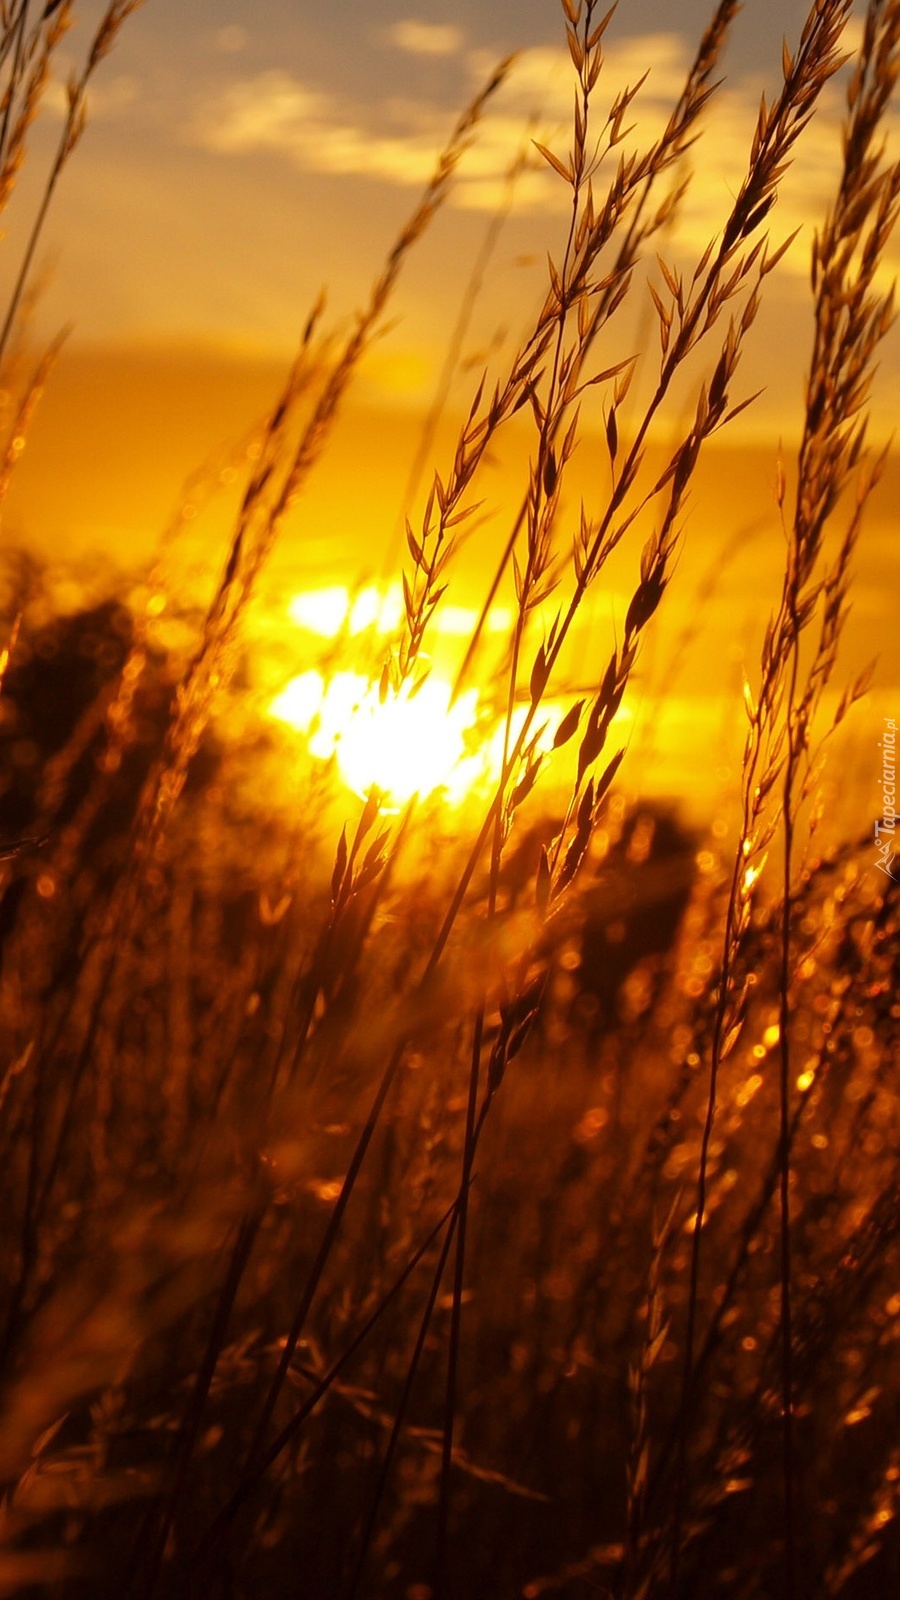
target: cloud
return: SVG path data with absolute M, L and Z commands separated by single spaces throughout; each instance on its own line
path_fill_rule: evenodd
M 388 37 L 395 46 L 406 53 L 419 56 L 451 56 L 459 53 L 463 46 L 463 35 L 461 30 L 455 26 L 430 23 L 415 19 L 407 19 L 395 23 L 388 31 Z
M 637 102 L 642 128 L 645 124 L 651 137 L 660 130 L 682 88 L 690 61 L 686 41 L 677 34 L 660 33 L 611 42 L 604 55 L 604 66 L 592 98 L 596 112 L 601 112 L 626 85 L 633 86 L 645 77 Z M 525 116 L 537 116 L 545 125 L 559 120 L 567 129 L 571 122 L 574 90 L 572 63 L 567 49 L 545 46 L 522 52 L 500 95 L 503 104 Z M 497 63 L 494 57 L 484 51 L 473 51 L 467 59 L 474 87 L 486 80 Z
M 404 101 L 404 127 L 377 132 L 350 111 L 345 112 L 338 98 L 311 88 L 285 71 L 271 70 L 232 85 L 201 112 L 192 130 L 193 141 L 208 149 L 228 153 L 268 150 L 285 156 L 304 170 L 331 174 L 367 176 L 402 185 L 420 185 L 432 171 L 439 142 L 424 106 L 417 117 Z
M 287 72 L 271 70 L 234 84 L 201 116 L 196 131 L 199 143 L 207 148 L 228 152 L 267 149 L 297 157 L 316 132 L 331 125 L 333 110 L 331 97 L 310 89 Z
M 413 96 L 388 96 L 364 106 L 313 86 L 280 68 L 236 80 L 201 107 L 187 136 L 206 149 L 234 153 L 264 150 L 282 155 L 306 171 L 363 176 L 402 186 L 422 185 L 429 178 L 458 111 L 454 104 L 442 108 Z M 501 201 L 510 167 L 528 143 L 527 124 L 539 119 L 543 139 L 550 139 L 569 125 L 572 97 L 571 64 L 566 50 L 538 49 L 526 53 L 492 103 L 461 166 L 454 203 L 470 209 L 490 209 Z M 641 92 L 642 116 L 661 128 L 684 74 L 683 47 L 675 35 L 662 35 L 648 42 L 627 43 L 610 56 L 609 82 L 635 81 L 644 70 L 648 53 L 654 62 L 653 89 Z M 392 29 L 394 43 L 421 52 L 462 48 L 459 30 L 406 21 Z M 527 209 L 555 209 L 565 203 L 557 179 L 538 169 L 522 176 L 516 202 Z M 487 79 L 497 62 L 475 53 L 465 60 L 472 93 Z
M 273 70 L 233 83 L 202 109 L 189 136 L 202 147 L 227 153 L 261 150 L 277 153 L 309 172 L 364 177 L 397 186 L 421 186 L 430 177 L 457 110 L 406 94 L 361 104 L 313 87 L 283 70 Z M 525 53 L 493 100 L 461 164 L 451 203 L 469 210 L 496 210 L 506 195 L 510 167 L 530 148 L 533 135 L 564 156 L 570 145 L 573 92 L 571 63 L 565 50 L 542 47 Z M 714 99 L 690 158 L 695 172 L 674 238 L 666 240 L 663 252 L 684 258 L 699 254 L 721 230 L 745 173 L 763 82 L 747 74 L 726 82 Z M 625 121 L 635 125 L 623 148 L 645 147 L 661 133 L 681 91 L 689 64 L 687 44 L 678 34 L 661 33 L 611 43 L 595 96 L 595 126 L 599 135 L 608 106 L 625 85 L 634 85 L 651 68 Z M 843 106 L 840 86 L 828 84 L 817 114 L 801 138 L 773 218 L 773 236 L 779 240 L 799 224 L 819 221 L 835 187 Z M 516 182 L 515 208 L 518 213 L 561 212 L 569 206 L 565 183 L 534 155 Z M 432 53 L 439 38 L 457 31 L 412 22 L 395 25 L 394 34 L 413 28 L 413 39 L 429 38 Z M 473 91 L 496 63 L 473 51 L 464 60 Z M 808 251 L 801 246 L 785 262 L 786 269 L 806 274 Z M 602 188 L 602 166 L 594 190 Z
M 121 74 L 111 79 L 91 83 L 86 95 L 91 121 L 111 120 L 131 112 L 141 93 L 139 81 L 131 74 Z M 69 97 L 67 83 L 61 76 L 49 80 L 44 95 L 44 108 L 52 114 L 62 120 L 67 116 L 69 108 Z M 60 71 L 68 71 L 67 63 L 59 62 Z

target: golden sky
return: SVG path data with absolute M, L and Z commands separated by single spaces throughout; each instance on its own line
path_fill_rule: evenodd
M 442 6 L 351 0 L 337 8 L 296 0 L 218 0 L 216 6 L 152 0 L 131 20 L 96 81 L 87 136 L 60 189 L 44 241 L 48 278 L 40 314 L 44 331 L 72 323 L 72 346 L 203 346 L 257 359 L 289 356 L 310 305 L 325 285 L 333 322 L 344 325 L 362 300 L 460 110 L 503 55 L 520 53 L 463 165 L 448 206 L 410 263 L 394 307 L 396 326 L 362 377 L 371 394 L 406 404 L 428 395 L 462 291 L 490 220 L 504 199 L 506 173 L 532 133 L 566 150 L 573 81 L 559 7 L 551 0 L 497 0 L 490 8 L 465 0 Z M 775 278 L 745 366 L 747 391 L 767 384 L 767 396 L 746 423 L 769 436 L 793 425 L 808 335 L 807 285 L 810 238 L 834 183 L 843 85 L 834 82 L 805 138 L 772 220 L 776 243 L 799 224 L 803 231 Z M 796 40 L 805 8 L 795 0 L 752 0 L 740 17 L 696 158 L 697 171 L 676 234 L 664 243 L 667 255 L 690 265 L 721 226 L 742 174 L 761 91 L 778 90 L 783 29 Z M 473 356 L 517 333 L 544 292 L 545 251 L 558 249 L 566 221 L 566 188 L 540 163 L 521 175 L 476 308 L 467 353 Z M 635 111 L 635 143 L 652 139 L 674 103 L 711 7 L 708 0 L 687 0 L 677 7 L 652 0 L 623 0 L 610 29 L 598 105 L 648 71 Z M 11 253 L 29 210 L 42 156 L 57 129 L 65 92 L 59 80 L 49 94 L 5 247 Z M 65 45 L 59 78 L 79 59 L 86 28 L 102 8 L 91 0 Z M 884 414 L 894 414 L 900 394 L 895 340 L 882 392 Z M 637 310 L 620 338 L 633 344 L 646 334 Z
M 305 502 L 305 547 L 316 565 L 338 526 L 355 528 L 371 549 L 374 504 L 379 538 L 395 524 L 407 462 L 479 249 L 508 192 L 505 175 L 533 134 L 560 151 L 567 149 L 573 77 L 555 0 L 499 0 L 489 8 L 470 0 L 412 10 L 403 0 L 324 7 L 299 0 L 220 0 L 213 6 L 146 0 L 96 77 L 87 131 L 57 193 L 43 245 L 44 280 L 36 321 L 41 337 L 72 326 L 18 470 L 6 516 L 7 533 L 76 552 L 99 546 L 144 558 L 191 471 L 248 432 L 270 404 L 313 300 L 325 286 L 331 327 L 347 330 L 425 181 L 457 115 L 502 56 L 519 54 L 464 160 L 448 204 L 410 258 L 391 309 L 392 326 L 364 361 L 351 398 L 356 434 L 344 422 Z M 772 218 L 775 243 L 799 226 L 802 233 L 771 278 L 733 398 L 764 388 L 726 443 L 763 442 L 754 504 L 771 506 L 776 443 L 797 433 L 810 328 L 808 265 L 812 234 L 835 183 L 844 82 L 835 80 L 806 132 Z M 664 244 L 665 255 L 688 268 L 719 229 L 742 177 L 761 92 L 778 91 L 783 27 L 797 38 L 805 8 L 796 0 L 750 0 L 740 15 L 696 155 L 696 172 L 677 230 Z M 486 351 L 508 353 L 545 292 L 546 250 L 559 250 L 567 221 L 565 185 L 539 161 L 520 177 L 477 300 L 449 410 L 464 407 Z M 708 16 L 709 1 L 622 0 L 609 31 L 597 102 L 605 107 L 623 86 L 649 74 L 636 104 L 634 142 L 652 139 L 671 109 Z M 103 5 L 85 0 L 79 25 L 67 38 L 8 221 L 4 247 L 11 262 L 60 122 L 66 74 L 79 62 Z M 874 433 L 888 432 L 900 404 L 897 331 L 885 345 L 875 400 Z M 612 359 L 657 342 L 645 284 L 619 329 Z M 352 463 L 365 440 L 364 479 Z
M 411 457 L 484 236 L 510 195 L 506 174 L 533 137 L 565 154 L 569 139 L 573 76 L 555 0 L 462 0 L 443 6 L 352 0 L 333 8 L 298 0 L 220 0 L 214 5 L 146 0 L 96 79 L 86 136 L 62 182 L 43 242 L 44 282 L 34 330 L 44 340 L 65 323 L 73 330 L 49 384 L 5 509 L 5 532 L 59 556 L 104 552 L 119 561 L 146 561 L 189 473 L 247 436 L 275 395 L 311 306 L 325 287 L 329 327 L 348 330 L 459 113 L 502 57 L 517 51 L 516 63 L 462 163 L 448 203 L 405 268 L 385 335 L 368 354 L 325 460 L 305 492 L 284 544 L 293 588 L 352 575 L 392 543 Z M 782 547 L 774 490 L 778 442 L 797 436 L 810 331 L 809 249 L 837 177 L 844 81 L 829 87 L 784 184 L 770 226 L 775 245 L 798 227 L 800 235 L 771 278 L 732 399 L 763 389 L 762 398 L 709 453 L 687 516 L 678 583 L 683 599 L 701 594 L 711 558 L 726 556 L 700 681 L 684 681 L 686 707 L 708 690 L 708 666 L 737 685 L 770 595 L 776 594 Z M 747 0 L 695 156 L 695 174 L 676 228 L 661 244 L 666 258 L 688 272 L 722 226 L 742 179 L 761 93 L 778 92 L 783 28 L 796 40 L 805 8 L 795 0 Z M 453 451 L 453 425 L 487 357 L 509 355 L 546 292 L 546 252 L 560 252 L 567 223 L 567 190 L 544 163 L 530 162 L 517 181 L 467 330 L 436 460 Z M 711 7 L 706 0 L 620 0 L 597 93 L 603 111 L 625 85 L 649 74 L 635 106 L 634 144 L 652 141 L 672 109 Z M 900 650 L 886 612 L 900 584 L 893 511 L 899 482 L 894 468 L 880 491 L 860 569 L 848 647 L 851 671 L 883 642 L 880 683 L 900 683 Z M 4 249 L 12 262 L 61 122 L 65 80 L 103 6 L 88 0 L 61 59 L 9 218 Z M 491 463 L 487 486 L 496 514 L 460 565 L 454 598 L 468 605 L 518 502 L 527 447 L 513 432 L 508 458 Z M 609 359 L 658 346 L 647 285 L 638 282 Z M 900 406 L 900 343 L 895 332 L 884 347 L 872 432 L 886 435 Z M 602 624 L 616 633 L 632 580 L 635 551 L 604 591 Z M 227 536 L 227 494 L 198 559 L 208 573 Z M 603 454 L 588 434 L 580 447 L 575 479 L 584 483 Z M 676 649 L 685 606 L 674 608 L 658 657 Z

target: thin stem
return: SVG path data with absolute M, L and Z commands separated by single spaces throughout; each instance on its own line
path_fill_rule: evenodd
M 10 124 L 15 96 L 15 91 L 21 74 L 25 32 L 29 0 L 22 0 L 21 8 L 4 41 L 4 47 L 0 60 L 1 66 L 10 47 L 11 41 L 15 39 L 13 60 L 10 72 L 2 123 L 0 127 L 0 166 L 5 162 Z
M 395 1452 L 401 1435 L 419 1366 L 423 1354 L 454 1235 L 457 1230 L 457 1263 L 460 1259 L 459 1233 L 468 1199 L 468 1180 L 455 1203 L 446 1235 L 434 1273 L 403 1388 L 397 1404 L 393 1423 L 364 1529 L 356 1565 L 346 1600 L 355 1600 L 361 1585 L 382 1499 L 386 1488 Z M 439 1536 L 436 1597 L 441 1594 L 444 1568 L 442 1557 L 446 1528 L 444 1522 L 446 1498 L 442 1493 L 439 1510 L 444 1532 Z M 448 1433 L 445 1427 L 444 1442 L 445 1451 Z
M 426 1237 L 344 1351 L 285 1425 L 256 1463 L 252 1472 L 245 1473 L 232 1495 L 205 1532 L 188 1563 L 187 1574 L 189 1578 L 227 1529 L 269 1469 L 297 1435 L 305 1422 L 341 1375 L 352 1358 L 365 1342 L 448 1222 L 454 1217 L 459 1200 L 454 1200 Z
M 467 1104 L 461 1182 L 456 1220 L 456 1246 L 448 1354 L 435 1559 L 435 1600 L 444 1600 L 447 1581 L 447 1546 L 454 1429 L 461 1336 L 468 1201 L 472 1172 L 484 1018 L 483 1007 L 479 1007 L 474 1024 Z
M 780 1127 L 779 1141 L 780 1191 L 780 1309 L 782 1378 L 782 1451 L 785 1536 L 785 1600 L 793 1600 L 796 1592 L 796 1572 L 794 1403 L 791 1264 L 790 1158 L 791 1148 L 790 1104 L 791 1082 L 791 1057 L 790 1038 L 792 869 L 794 833 L 794 791 L 797 731 L 794 710 L 798 683 L 800 626 L 796 594 L 792 593 L 792 645 L 790 679 L 785 713 L 788 745 L 782 800 L 783 853 L 782 908 L 779 993 Z
M 146 1554 L 145 1539 L 140 1540 L 134 1551 L 131 1569 L 125 1583 L 126 1591 L 133 1580 L 139 1582 L 144 1600 L 152 1600 L 159 1578 L 166 1546 L 185 1488 L 194 1448 L 235 1300 L 265 1209 L 262 1204 L 240 1222 L 225 1281 L 221 1290 L 203 1359 L 198 1370 L 190 1400 L 183 1416 L 176 1446 L 173 1481 L 163 1509 L 149 1538 L 150 1550 Z

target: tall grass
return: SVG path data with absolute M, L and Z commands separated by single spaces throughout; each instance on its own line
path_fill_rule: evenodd
M 656 806 L 625 806 L 617 716 L 676 573 L 687 496 L 708 442 L 745 408 L 737 376 L 767 282 L 793 241 L 768 238 L 778 187 L 841 56 L 849 0 L 815 0 L 775 99 L 762 101 L 743 179 L 720 229 L 690 271 L 656 254 L 691 182 L 686 154 L 716 110 L 716 74 L 737 6 L 722 0 L 663 133 L 641 152 L 624 148 L 636 87 L 606 92 L 603 17 L 591 0 L 563 0 L 576 103 L 568 149 L 537 147 L 569 202 L 540 311 L 501 370 L 478 383 L 454 448 L 408 523 L 402 630 L 373 673 L 384 703 L 418 691 L 458 549 L 477 510 L 486 459 L 515 417 L 531 427 L 530 461 L 508 537 L 456 685 L 492 676 L 501 720 L 500 774 L 451 826 L 435 796 L 395 809 L 375 786 L 359 803 L 314 765 L 298 816 L 242 820 L 237 800 L 249 766 L 272 756 L 227 737 L 247 617 L 284 520 L 325 448 L 341 403 L 383 320 L 401 269 L 448 193 L 459 158 L 511 65 L 504 62 L 462 117 L 346 340 L 329 337 L 318 305 L 256 445 L 220 580 L 185 661 L 163 652 L 147 617 L 100 605 L 74 625 L 34 622 L 27 595 L 5 679 L 8 865 L 2 919 L 0 1132 L 3 1586 L 77 1596 L 449 1596 L 613 1593 L 624 1597 L 882 1594 L 895 1571 L 898 1126 L 890 1070 L 896 1054 L 898 934 L 892 879 L 872 870 L 868 838 L 819 852 L 811 823 L 819 743 L 865 692 L 858 679 L 826 719 L 866 500 L 884 461 L 866 452 L 867 390 L 892 308 L 878 275 L 896 217 L 900 174 L 879 143 L 900 63 L 900 6 L 872 0 L 849 90 L 842 173 L 813 252 L 814 337 L 793 508 L 778 478 L 786 569 L 738 709 L 748 724 L 731 860 Z M 11 175 L 69 10 L 3 12 L 3 142 Z M 548 704 L 564 695 L 572 637 L 614 554 L 643 538 L 618 635 L 593 643 L 592 687 L 569 697 L 547 740 Z M 70 95 L 67 128 L 13 291 L 0 356 L 6 363 L 46 208 L 83 123 L 84 86 L 134 5 L 111 6 Z M 658 347 L 648 383 L 603 353 L 614 327 L 649 289 Z M 589 406 L 602 415 L 603 457 L 575 520 L 566 493 Z M 516 603 L 499 670 L 482 624 L 508 577 Z M 52 658 L 72 681 L 70 726 L 51 734 Z M 48 369 L 22 381 L 8 464 Z M 551 767 L 566 780 L 562 804 L 540 803 Z M 649 444 L 664 421 L 669 439 L 661 466 Z M 90 660 L 78 693 L 71 661 Z

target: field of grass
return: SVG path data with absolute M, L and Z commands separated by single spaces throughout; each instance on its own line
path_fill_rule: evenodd
M 540 151 L 571 199 L 539 313 L 510 358 L 483 376 L 449 451 L 440 430 L 377 597 L 312 595 L 285 659 L 259 666 L 281 623 L 266 606 L 279 533 L 322 456 L 406 262 L 440 207 L 507 63 L 466 111 L 344 342 L 315 307 L 266 422 L 192 485 L 153 568 L 61 606 L 62 566 L 6 549 L 1 600 L 6 648 L 0 706 L 0 1592 L 72 1600 L 515 1600 L 804 1600 L 891 1595 L 900 1581 L 900 1106 L 896 1093 L 900 949 L 893 846 L 896 725 L 887 684 L 840 653 L 871 490 L 894 469 L 869 443 L 868 391 L 892 311 L 883 265 L 900 199 L 900 169 L 881 146 L 900 64 L 900 3 L 872 0 L 849 72 L 841 61 L 848 0 L 817 0 L 758 119 L 743 183 L 702 259 L 667 261 L 666 233 L 690 183 L 690 145 L 715 116 L 720 62 L 737 5 L 721 0 L 666 129 L 642 150 L 623 145 L 633 91 L 602 72 L 607 19 L 592 0 L 563 0 L 575 109 L 568 145 Z M 688 501 L 745 400 L 738 365 L 785 240 L 768 229 L 779 183 L 824 88 L 840 69 L 848 86 L 842 165 L 812 253 L 813 338 L 795 458 L 770 462 L 777 498 L 746 569 L 761 588 L 743 685 L 723 671 L 721 606 L 740 516 L 671 623 Z M 0 194 L 8 198 L 69 6 L 13 0 L 0 11 Z M 651 722 L 633 712 L 646 664 L 659 714 L 714 675 L 726 726 L 695 741 L 700 810 L 666 799 Z M 6 410 L 3 494 L 52 362 L 30 356 L 24 319 L 38 224 L 0 333 Z M 228 551 L 200 600 L 177 582 L 179 539 L 207 495 L 229 485 L 238 502 Z M 492 572 L 469 562 L 490 463 L 515 429 L 520 474 Z M 113 0 L 70 102 L 47 202 L 78 142 L 85 86 L 137 5 Z M 643 296 L 654 333 L 644 367 L 605 355 L 624 310 Z M 831 803 L 869 778 L 869 810 Z M 290 715 L 269 712 L 293 673 Z M 421 762 L 458 749 L 436 779 Z

